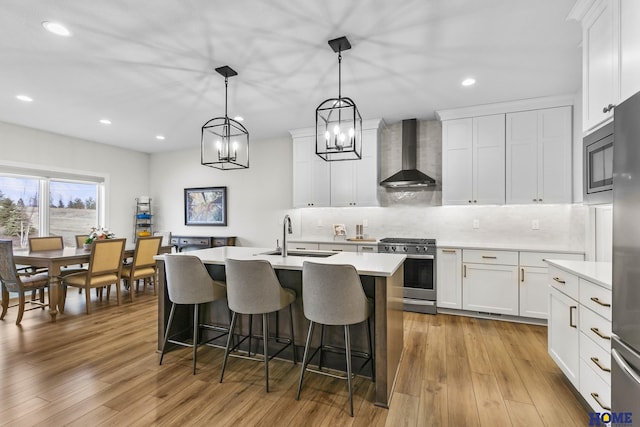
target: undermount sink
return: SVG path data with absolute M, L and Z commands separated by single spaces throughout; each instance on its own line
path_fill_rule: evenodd
M 336 254 L 335 252 L 325 251 L 320 251 L 298 250 L 287 250 L 288 256 L 311 257 L 324 258 L 332 256 Z M 276 249 L 276 250 L 264 252 L 257 255 L 275 255 L 282 256 L 282 252 L 281 249 Z

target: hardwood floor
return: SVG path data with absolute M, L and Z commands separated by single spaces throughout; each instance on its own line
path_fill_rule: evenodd
M 156 352 L 156 301 L 150 291 L 138 295 L 133 304 L 125 290 L 122 303 L 93 301 L 94 312 L 88 316 L 84 314 L 84 296 L 71 291 L 68 297 L 65 315 L 60 316 L 56 324 L 50 323 L 47 311 L 34 310 L 26 313 L 21 328 L 15 325 L 15 308 L 0 324 L 0 425 L 30 426 L 91 425 L 146 425 L 383 426 L 583 426 L 588 424 L 588 413 L 573 394 L 566 380 L 546 352 L 546 327 L 444 315 L 405 314 L 405 350 L 390 410 L 373 406 L 373 383 L 365 378 L 356 378 L 354 385 L 354 419 L 348 416 L 348 395 L 344 381 L 311 374 L 306 375 L 300 401 L 295 400 L 300 365 L 278 360 L 270 362 L 270 393 L 265 393 L 263 364 L 235 358 L 230 359 L 223 384 L 218 383 L 224 350 L 205 346 L 199 350 L 197 375 L 191 375 L 191 349 L 181 349 L 168 353 L 161 367 Z

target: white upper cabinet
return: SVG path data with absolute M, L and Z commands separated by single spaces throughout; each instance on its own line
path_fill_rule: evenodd
M 636 0 L 619 0 L 619 9 L 618 13 L 620 25 L 619 38 L 620 97 L 621 102 L 640 90 L 640 1 Z
M 326 162 L 315 154 L 315 128 L 310 128 L 290 131 L 293 138 L 293 207 L 357 206 L 378 206 L 377 192 L 379 177 L 378 170 L 379 134 L 382 123 L 380 119 L 363 121 L 362 159 L 358 160 Z
M 485 116 L 443 121 L 443 204 L 504 204 L 504 173 L 505 169 L 504 154 L 505 118 L 504 114 Z
M 640 57 L 638 53 L 640 48 L 640 4 L 637 0 L 578 0 L 570 13 L 569 18 L 581 21 L 583 30 L 583 132 L 589 132 L 612 118 L 614 106 L 640 90 Z
M 506 200 L 507 204 L 540 203 L 568 203 L 572 202 L 571 181 L 572 112 L 570 106 L 506 114 Z

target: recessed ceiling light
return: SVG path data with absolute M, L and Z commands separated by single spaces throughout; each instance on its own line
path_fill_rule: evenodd
M 71 33 L 63 24 L 55 22 L 48 21 L 44 21 L 43 23 L 42 21 L 42 26 L 48 31 L 54 34 L 61 36 L 67 37 L 71 36 Z
M 28 96 L 23 94 L 20 94 L 16 96 L 17 99 L 24 102 L 32 102 L 33 100 L 32 98 Z
M 473 78 L 467 78 L 460 83 L 464 86 L 471 86 L 475 84 L 476 82 L 477 81 Z
M 165 136 L 161 135 L 156 135 L 155 139 L 156 138 L 158 140 L 165 140 Z
M 242 122 L 244 120 L 242 116 L 235 116 L 234 119 L 235 120 L 239 122 Z
M 102 124 L 107 125 L 109 125 L 113 123 L 108 119 L 101 119 L 98 121 Z

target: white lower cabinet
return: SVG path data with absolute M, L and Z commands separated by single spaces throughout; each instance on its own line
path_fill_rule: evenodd
M 553 287 L 550 287 L 549 302 L 548 343 L 548 353 L 575 387 L 579 388 L 579 332 L 578 325 L 579 319 L 578 306 L 578 302 Z
M 288 247 L 289 249 L 294 250 L 318 250 L 318 243 L 306 242 L 289 242 Z
M 356 244 L 340 243 L 319 243 L 318 248 L 320 250 L 330 251 L 337 252 L 357 252 L 358 248 Z
M 517 262 L 518 252 L 495 251 L 463 250 L 463 309 L 496 314 L 518 315 L 518 270 Z M 497 264 L 502 262 L 506 264 Z
M 437 303 L 437 307 L 441 308 L 462 309 L 462 249 L 452 248 L 438 248 L 436 262 Z
M 594 412 L 611 411 L 611 290 L 595 283 L 558 268 L 549 268 L 549 288 L 548 353 L 590 406 Z

